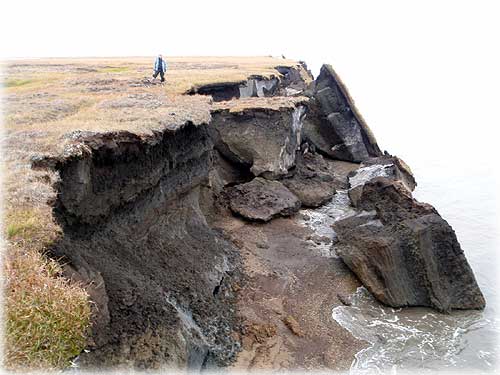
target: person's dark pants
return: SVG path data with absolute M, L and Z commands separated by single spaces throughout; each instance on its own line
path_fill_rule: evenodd
M 164 82 L 165 81 L 164 76 L 164 72 L 162 70 L 158 70 L 154 72 L 153 77 L 154 78 L 156 78 L 160 73 L 161 81 L 162 82 Z

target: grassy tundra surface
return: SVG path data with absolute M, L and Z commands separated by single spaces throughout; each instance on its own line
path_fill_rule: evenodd
M 72 142 L 71 133 L 80 131 L 101 132 L 125 130 L 140 134 L 146 134 L 190 121 L 200 123 L 209 121 L 212 104 L 209 97 L 197 95 L 189 96 L 183 94 L 192 87 L 215 82 L 239 82 L 254 74 L 265 76 L 280 75 L 273 67 L 297 65 L 296 61 L 264 57 L 167 57 L 168 67 L 165 85 L 149 83 L 154 58 L 105 58 L 25 60 L 3 62 L 3 96 L 4 120 L 3 157 L 4 235 L 6 245 L 3 253 L 5 332 L 4 366 L 8 368 L 64 368 L 84 348 L 91 319 L 90 303 L 84 285 L 63 277 L 61 264 L 47 257 L 43 254 L 62 233 L 53 218 L 50 203 L 56 197 L 52 185 L 58 176 L 45 171 L 41 172 L 31 169 L 31 158 L 35 155 L 61 153 L 65 145 Z M 252 106 L 283 106 L 287 104 L 284 98 L 241 99 L 231 110 Z

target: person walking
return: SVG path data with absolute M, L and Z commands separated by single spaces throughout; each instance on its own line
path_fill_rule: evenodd
M 161 79 L 161 83 L 165 81 L 164 75 L 167 69 L 167 65 L 161 54 L 160 53 L 156 59 L 155 58 L 153 80 L 154 78 L 155 80 L 159 73 Z

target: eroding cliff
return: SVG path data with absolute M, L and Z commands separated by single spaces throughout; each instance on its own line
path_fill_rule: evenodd
M 230 333 L 236 330 L 236 316 L 231 302 L 234 297 L 232 286 L 238 279 L 238 254 L 232 245 L 208 226 L 200 208 L 200 185 L 207 181 L 212 162 L 213 145 L 205 127 L 187 123 L 174 130 L 143 137 L 125 133 L 97 135 L 82 140 L 81 151 L 57 160 L 48 160 L 60 174 L 55 213 L 63 227 L 64 236 L 53 248 L 52 255 L 65 261 L 71 269 L 96 286 L 90 296 L 97 302 L 91 352 L 81 356 L 81 362 L 91 366 L 130 365 L 136 367 L 155 368 L 167 366 L 199 368 L 209 365 L 222 365 L 231 360 L 239 346 Z
M 209 83 L 192 87 L 186 91 L 186 95 L 209 95 L 216 102 L 242 98 L 259 97 L 288 96 L 293 96 L 301 94 L 308 88 L 313 78 L 305 63 L 300 63 L 294 66 L 279 66 L 275 67 L 275 73 L 267 76 L 256 74 L 250 75 L 246 80 Z
M 311 299 L 323 303 L 319 318 L 296 306 L 300 296 L 318 293 L 321 288 L 337 288 L 344 293 L 358 283 L 339 259 L 332 261 L 331 252 L 304 255 L 320 272 L 321 278 L 299 261 L 305 245 L 312 241 L 332 248 L 380 301 L 395 306 L 430 306 L 441 311 L 484 307 L 485 302 L 454 233 L 432 206 L 415 201 L 410 193 L 417 185 L 409 168 L 401 159 L 382 154 L 374 137 L 354 105 L 346 89 L 331 67 L 325 65 L 311 88 L 304 78 L 305 66 L 297 68 L 277 67 L 276 78 L 249 77 L 249 81 L 198 87 L 192 93 L 213 95 L 210 120 L 199 124 L 189 122 L 157 129 L 148 135 L 128 132 L 74 133 L 62 155 L 34 158 L 33 167 L 53 169 L 60 177 L 53 187 L 58 192 L 52 209 L 64 233 L 51 250 L 52 256 L 66 263 L 66 274 L 85 283 L 93 302 L 93 326 L 88 351 L 78 358 L 82 366 L 106 368 L 113 366 L 145 368 L 171 367 L 197 369 L 224 366 L 233 362 L 243 342 L 256 332 L 265 332 L 267 340 L 280 330 L 273 326 L 241 325 L 241 318 L 256 319 L 258 308 L 237 303 L 253 299 L 237 293 L 248 280 L 251 293 L 260 288 L 277 299 L 278 290 L 289 290 L 274 311 L 300 312 L 315 335 L 307 339 L 320 350 L 329 350 L 329 358 L 320 359 L 324 368 L 336 361 L 329 348 L 339 348 L 330 330 L 326 337 L 318 327 L 330 318 L 332 300 L 341 300 L 334 291 Z M 353 213 L 334 224 L 335 236 L 314 238 L 292 218 L 300 207 L 318 207 L 329 202 L 338 190 L 347 190 Z M 306 339 L 296 325 L 301 319 L 285 316 L 269 320 L 287 322 L 282 331 L 300 338 L 277 339 L 284 351 Z M 249 250 L 236 233 L 252 241 L 268 231 L 269 237 Z M 301 288 L 299 295 L 288 283 L 303 276 L 309 281 L 296 281 Z M 308 367 L 305 357 L 290 362 Z M 281 263 L 280 254 L 286 254 L 290 261 Z

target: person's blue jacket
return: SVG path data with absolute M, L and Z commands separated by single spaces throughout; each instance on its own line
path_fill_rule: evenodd
M 164 58 L 162 58 L 162 63 L 160 68 L 160 60 L 159 56 L 158 56 L 155 61 L 154 65 L 154 69 L 155 71 L 159 71 L 166 72 L 167 68 L 167 66 L 166 62 Z

